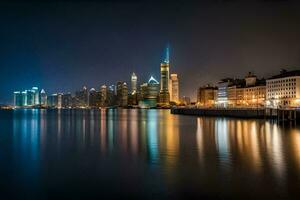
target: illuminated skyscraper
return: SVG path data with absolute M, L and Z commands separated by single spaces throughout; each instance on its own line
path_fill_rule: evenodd
M 89 92 L 89 107 L 93 108 L 97 107 L 97 93 L 95 89 L 93 88 L 91 88 Z
M 107 106 L 107 96 L 108 90 L 107 92 L 107 87 L 106 85 L 102 85 L 100 89 L 100 103 L 101 107 Z
M 88 98 L 89 94 L 87 89 L 88 88 L 84 86 L 82 90 L 80 91 L 76 91 L 75 94 L 75 101 L 76 107 L 87 107 L 88 105 Z
M 115 92 L 116 88 L 115 85 L 110 85 L 107 89 L 107 106 L 115 106 L 117 104 L 116 91 Z
M 34 104 L 35 102 L 35 91 L 33 90 L 26 90 L 27 98 L 27 104 L 25 105 L 30 106 L 36 105 Z
M 159 82 L 151 76 L 151 77 L 148 82 L 141 85 L 141 99 L 139 102 L 139 107 L 142 108 L 155 108 L 157 105 L 157 101 L 159 94 Z
M 34 105 L 39 105 L 40 103 L 40 93 L 38 87 L 32 87 L 32 92 L 34 93 L 33 104 Z
M 22 103 L 23 105 L 22 97 L 22 93 L 19 91 L 15 91 L 14 94 L 14 105 L 15 107 L 19 107 L 23 106 Z
M 47 106 L 47 97 L 46 93 L 44 89 L 42 89 L 40 93 L 40 102 L 41 106 Z
M 64 108 L 70 108 L 72 105 L 72 98 L 71 93 L 65 93 L 67 94 L 63 94 L 61 99 L 62 99 L 61 107 Z
M 137 77 L 135 73 L 132 73 L 131 78 L 131 94 L 135 94 L 137 91 Z
M 169 87 L 169 49 L 167 46 L 165 58 L 161 64 L 160 67 L 161 74 L 160 89 L 159 99 L 160 103 L 167 104 L 169 103 L 170 99 L 170 94 L 168 89 Z
M 118 105 L 122 107 L 126 107 L 128 104 L 128 87 L 126 83 L 126 82 L 119 81 L 118 83 L 117 81 L 117 97 Z
M 177 74 L 171 74 L 170 83 L 170 97 L 171 101 L 178 102 L 179 100 L 179 83 Z
M 61 93 L 57 93 L 53 94 L 49 96 L 48 95 L 47 102 L 48 107 L 53 108 L 60 108 L 58 109 L 62 108 L 62 98 L 63 94 Z
M 22 92 L 22 106 L 27 106 L 27 91 L 26 90 Z

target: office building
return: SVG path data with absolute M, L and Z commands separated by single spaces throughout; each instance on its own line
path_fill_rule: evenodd
M 282 70 L 280 74 L 273 76 L 266 81 L 266 106 L 275 108 L 282 107 L 299 107 L 300 105 L 300 70 L 289 71 L 283 70 Z
M 22 106 L 27 106 L 27 91 L 25 90 L 26 91 L 22 91 Z
M 96 108 L 97 106 L 97 100 L 98 102 L 97 95 L 97 90 L 96 92 L 95 88 L 91 88 L 89 92 L 89 97 L 88 99 L 89 103 L 89 107 L 92 108 Z
M 180 99 L 180 103 L 186 105 L 190 105 L 191 103 L 190 97 L 184 96 Z
M 169 89 L 170 93 L 170 101 L 177 102 L 179 102 L 179 86 L 178 75 L 176 74 L 171 74 L 170 77 L 170 85 Z
M 30 90 L 34 93 L 33 104 L 34 105 L 39 105 L 40 103 L 40 92 L 38 88 L 39 87 L 32 87 L 32 90 Z
M 137 77 L 135 73 L 132 73 L 131 78 L 131 94 L 135 94 L 137 91 Z
M 88 102 L 89 93 L 87 89 L 88 88 L 84 86 L 82 90 L 78 91 L 75 92 L 75 103 L 76 107 L 83 108 L 84 108 L 88 107 L 89 101 Z
M 205 85 L 207 86 L 200 87 L 198 90 L 197 95 L 197 104 L 198 106 L 211 107 L 215 105 L 217 98 L 217 93 L 218 89 L 219 88 L 215 87 L 209 85 Z
M 27 98 L 27 104 L 25 105 L 30 106 L 34 106 L 35 104 L 35 91 L 33 90 L 26 90 Z
M 15 107 L 19 107 L 23 106 L 23 104 L 22 93 L 19 91 L 15 91 L 14 94 L 14 105 Z
M 117 81 L 117 98 L 118 106 L 122 107 L 126 107 L 128 104 L 128 87 L 126 82 L 119 81 L 118 83 Z
M 170 99 L 169 86 L 169 48 L 167 48 L 166 51 L 166 55 L 164 61 L 161 63 L 160 68 L 160 73 L 161 77 L 160 82 L 160 87 L 159 102 L 162 104 L 169 104 Z
M 151 76 L 151 77 L 148 81 L 148 83 L 145 83 L 141 85 L 141 99 L 140 99 L 138 104 L 140 108 L 154 108 L 157 106 L 160 89 L 159 87 L 159 83 L 155 78 Z
M 116 89 L 115 85 L 110 85 L 107 89 L 107 95 L 106 99 L 107 105 L 105 106 L 116 106 L 117 104 Z
M 228 105 L 228 87 L 233 83 L 233 79 L 229 78 L 225 78 L 227 79 L 222 79 L 222 80 L 218 82 L 217 87 L 218 87 L 217 98 L 217 102 L 216 102 L 218 107 L 227 107 Z
M 45 107 L 46 105 L 47 107 L 47 95 L 44 89 L 42 89 L 40 93 L 40 102 L 41 106 Z
M 243 102 L 238 104 L 241 105 L 245 107 L 261 107 L 265 106 L 266 96 L 266 80 L 264 79 L 257 79 L 257 78 L 253 73 L 249 72 L 247 76 L 245 78 L 246 86 L 242 89 L 244 89 L 243 98 L 239 98 L 240 102 L 241 101 Z
M 61 101 L 61 107 L 64 108 L 71 108 L 72 106 L 72 98 L 71 93 L 65 93 L 67 94 L 62 94 Z
M 102 85 L 100 89 L 100 106 L 103 107 L 108 106 L 107 95 L 108 97 L 108 90 L 106 85 Z
M 53 94 L 49 96 L 48 96 L 47 100 L 47 104 L 49 108 L 61 108 L 62 106 L 62 94 L 60 93 L 56 93 L 54 94 Z

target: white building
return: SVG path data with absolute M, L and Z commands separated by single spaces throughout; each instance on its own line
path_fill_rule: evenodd
M 132 73 L 131 78 L 131 94 L 135 94 L 137 91 L 137 77 L 135 73 Z
M 290 71 L 282 70 L 280 74 L 272 77 L 266 81 L 267 94 L 266 95 L 266 106 L 269 107 L 275 107 L 273 108 L 282 107 L 299 107 L 300 105 L 300 70 Z

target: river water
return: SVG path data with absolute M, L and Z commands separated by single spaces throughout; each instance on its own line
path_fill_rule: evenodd
M 201 199 L 259 199 L 263 198 L 274 199 L 300 199 L 300 127 L 292 124 L 279 125 L 273 122 L 261 120 L 253 120 L 172 115 L 169 110 L 138 110 L 134 109 L 88 110 L 29 110 L 20 110 L 0 111 L 0 199 L 121 199 Z

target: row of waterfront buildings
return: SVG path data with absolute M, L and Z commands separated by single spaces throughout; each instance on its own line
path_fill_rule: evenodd
M 29 90 L 21 91 L 14 91 L 14 105 L 16 108 L 31 107 L 58 108 L 93 108 L 117 106 L 122 107 L 135 107 L 146 108 L 165 107 L 169 107 L 170 105 L 179 104 L 179 82 L 177 74 L 170 74 L 169 51 L 167 47 L 165 58 L 160 66 L 160 84 L 155 78 L 151 76 L 148 82 L 144 82 L 139 87 L 138 78 L 134 72 L 131 76 L 130 85 L 123 81 L 119 81 L 114 85 L 106 86 L 108 85 L 103 85 L 97 90 L 94 88 L 89 89 L 85 87 L 74 93 L 57 93 L 49 95 L 43 89 L 39 90 L 36 86 Z
M 300 70 L 289 71 L 285 70 L 281 70 L 280 74 L 271 77 L 267 79 L 259 79 L 252 73 L 250 71 L 244 79 L 225 78 L 219 81 L 216 86 L 206 85 L 198 89 L 197 94 L 197 107 L 224 107 L 222 108 L 230 107 L 261 107 L 284 108 L 291 108 L 300 107 Z

